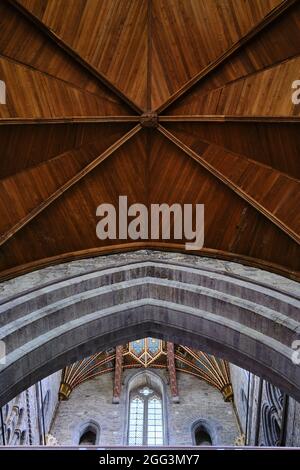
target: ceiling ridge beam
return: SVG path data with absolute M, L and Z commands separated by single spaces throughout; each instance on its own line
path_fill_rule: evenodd
M 246 44 L 260 32 L 281 15 L 290 7 L 299 0 L 283 0 L 278 6 L 274 8 L 258 23 L 245 34 L 242 38 L 237 41 L 219 57 L 205 67 L 197 74 L 189 80 L 178 90 L 174 93 L 163 103 L 155 110 L 158 114 L 163 111 L 191 89 L 196 84 L 223 63 Z
M 228 187 L 249 204 L 279 228 L 299 245 L 300 243 L 300 236 L 293 230 L 284 223 L 262 205 L 244 191 L 241 188 L 226 177 L 218 170 L 209 163 L 165 128 L 159 124 L 158 131 L 168 139 L 168 140 L 172 142 L 185 153 L 196 161 L 220 181 Z
M 50 204 L 56 200 L 70 188 L 82 179 L 93 170 L 101 163 L 111 155 L 126 142 L 141 130 L 141 124 L 139 124 L 125 134 L 97 157 L 58 189 L 50 196 L 17 223 L 13 225 L 10 229 L 0 236 L 0 247 L 39 214 L 47 208 Z
M 28 10 L 16 0 L 5 0 L 20 12 L 28 19 L 41 31 L 50 39 L 60 48 L 62 49 L 85 69 L 95 77 L 126 104 L 136 113 L 141 113 L 145 111 L 142 109 L 135 103 L 104 75 L 100 73 L 97 69 L 90 64 L 84 59 L 70 46 L 63 41 L 54 31 L 49 28 L 37 17 Z

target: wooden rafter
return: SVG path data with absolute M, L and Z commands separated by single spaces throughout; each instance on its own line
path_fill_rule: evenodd
M 291 123 L 300 122 L 300 116 L 255 116 L 233 115 L 162 115 L 157 119 L 161 122 L 182 122 L 180 123 L 189 122 L 247 122 L 270 123 Z
M 0 125 L 20 125 L 33 124 L 37 125 L 41 124 L 56 124 L 81 123 L 88 124 L 103 123 L 130 122 L 137 123 L 141 120 L 139 116 L 109 116 L 98 116 L 90 117 L 92 116 L 81 117 L 59 118 L 53 118 L 49 119 L 45 118 L 14 118 L 0 119 Z

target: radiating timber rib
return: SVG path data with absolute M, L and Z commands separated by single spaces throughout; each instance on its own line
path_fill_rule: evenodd
M 93 117 L 89 116 L 85 117 L 79 117 L 55 118 L 51 119 L 43 118 L 8 118 L 0 119 L 0 125 L 10 125 L 12 124 L 17 125 L 36 124 L 34 125 L 43 124 L 68 124 L 77 123 L 92 124 L 99 123 L 130 122 L 137 123 L 141 120 L 139 116 L 132 116 L 128 115 L 120 116 L 112 116 L 109 115 L 105 116 L 97 116 Z
M 159 122 L 182 122 L 180 123 L 189 122 L 266 122 L 266 123 L 270 122 L 281 123 L 300 122 L 300 116 L 256 116 L 234 115 L 162 115 L 158 117 Z
M 39 205 L 34 209 L 25 217 L 12 227 L 5 233 L 0 237 L 0 246 L 2 245 L 22 228 L 26 225 L 66 191 L 83 178 L 94 169 L 107 158 L 111 155 L 120 147 L 138 132 L 142 129 L 140 124 L 138 124 L 121 138 L 119 139 L 79 172 Z
M 28 19 L 40 30 L 45 34 L 53 41 L 62 49 L 69 54 L 69 55 L 94 76 L 103 84 L 113 92 L 136 113 L 140 113 L 144 111 L 118 88 L 117 86 L 112 83 L 102 74 L 94 67 L 81 57 L 73 48 L 68 45 L 57 35 L 40 20 L 28 10 L 24 7 L 16 0 L 5 0 L 10 4 L 16 8 L 19 11 Z
M 170 105 L 187 92 L 201 80 L 232 56 L 237 51 L 250 41 L 254 37 L 283 13 L 299 0 L 284 0 L 276 7 L 257 24 L 244 36 L 236 42 L 219 57 L 214 61 L 212 62 L 182 86 L 178 91 L 173 94 L 162 104 L 155 110 L 158 113 L 162 112 Z
M 151 112 L 151 101 L 152 79 L 152 26 L 152 0 L 148 0 L 147 3 L 147 28 L 148 32 L 147 39 L 147 112 Z
M 218 179 L 232 190 L 248 203 L 256 209 L 263 215 L 267 218 L 277 226 L 285 233 L 291 238 L 299 244 L 300 244 L 300 238 L 299 234 L 294 231 L 273 214 L 269 211 L 261 204 L 259 203 L 252 197 L 244 191 L 237 185 L 231 181 L 218 170 L 181 141 L 165 128 L 159 124 L 158 131 L 163 135 L 172 142 L 184 152 L 191 157 Z

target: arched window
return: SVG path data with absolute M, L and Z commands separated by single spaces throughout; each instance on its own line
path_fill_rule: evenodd
M 161 396 L 155 391 L 147 386 L 138 389 L 131 393 L 129 409 L 129 424 L 128 445 L 163 445 L 164 441 L 163 435 L 164 431 L 163 426 L 163 408 Z

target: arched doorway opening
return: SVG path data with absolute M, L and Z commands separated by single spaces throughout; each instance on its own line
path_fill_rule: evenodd
M 196 429 L 195 436 L 195 444 L 198 446 L 210 446 L 212 445 L 212 441 L 210 436 L 209 433 L 200 427 Z

